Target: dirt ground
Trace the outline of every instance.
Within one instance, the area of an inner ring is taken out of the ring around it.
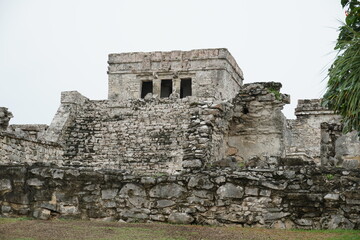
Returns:
[[[360,240],[360,231],[332,230],[334,231],[308,231],[267,229],[255,228],[243,228],[239,226],[217,226],[177,225],[154,223],[126,223],[104,222],[65,220],[55,220],[47,221],[7,218],[2,218],[0,221],[0,240],[61,240],[91,239],[112,240],[143,240],[147,239],[170,240],[230,240],[234,239],[245,240],[264,240],[309,239]]]

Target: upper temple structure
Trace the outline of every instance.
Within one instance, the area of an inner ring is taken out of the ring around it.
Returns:
[[[187,224],[235,224],[258,227],[314,229],[360,229],[360,142],[356,133],[342,134],[341,117],[323,107],[319,99],[299,100],[295,111],[296,119],[286,119],[281,111],[284,105],[290,102],[289,95],[281,93],[281,82],[265,82],[243,83],[243,73],[227,49],[203,49],[188,51],[110,54],[108,61],[108,100],[91,100],[76,91],[62,92],[60,106],[50,125],[8,125],[13,114],[5,107],[0,107],[0,216],[28,216],[43,220],[64,217],[109,221],[144,222],[165,222]]]
[[[194,96],[202,98],[212,98],[220,100],[228,100],[234,98],[242,86],[243,80],[243,73],[227,49],[206,49],[202,50],[162,52],[140,53],[131,53],[109,54],[109,100],[124,100],[144,98],[147,94],[151,93],[154,97],[167,98],[171,95],[178,98],[184,98],[188,96]]]

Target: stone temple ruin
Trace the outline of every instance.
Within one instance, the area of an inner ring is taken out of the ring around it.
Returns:
[[[281,110],[290,100],[289,96],[280,92],[281,84],[276,82],[260,82],[243,84],[243,73],[227,49],[204,49],[188,51],[110,54],[108,63],[109,89],[107,100],[90,100],[76,91],[62,92],[61,104],[50,126],[44,125],[8,125],[12,114],[4,107],[0,108],[0,194],[1,216],[24,215],[42,219],[57,217],[76,217],[86,219],[133,221],[155,221],[179,223],[218,224],[240,224],[244,226],[255,226],[285,228],[343,228],[360,229],[360,144],[356,133],[342,134],[341,118],[322,106],[319,99],[299,100],[295,120],[286,119]]]

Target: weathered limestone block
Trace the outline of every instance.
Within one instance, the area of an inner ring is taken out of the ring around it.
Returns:
[[[323,222],[323,227],[327,229],[352,229],[354,228],[354,224],[342,215],[333,215],[329,218],[331,219],[324,219]]]
[[[158,200],[156,203],[156,207],[161,208],[169,207],[175,205],[175,202],[171,200]]]
[[[246,187],[245,190],[245,195],[256,196],[258,196],[259,192],[259,189],[255,187]]]
[[[128,222],[135,221],[143,221],[149,219],[149,213],[151,212],[145,209],[132,209],[130,210],[124,210],[120,212],[120,214],[121,218],[125,218]]]
[[[27,184],[30,186],[33,186],[39,188],[45,183],[37,178],[32,178],[27,180]]]
[[[231,183],[225,183],[227,184],[223,185],[217,189],[216,193],[218,194],[220,199],[225,199],[238,198],[242,198],[244,194],[244,190],[243,187],[235,185]]]
[[[69,206],[61,204],[59,208],[60,213],[66,216],[67,215],[76,215],[80,213],[78,207],[74,206]]]
[[[183,161],[182,166],[182,167],[187,168],[198,168],[202,167],[202,162],[200,160],[196,159],[194,160],[189,160]]]
[[[11,191],[12,189],[11,181],[8,179],[0,179],[0,192],[4,193],[7,192]]]
[[[285,217],[290,215],[290,213],[282,212],[274,212],[270,213],[266,213],[264,216],[264,219],[265,221],[270,220],[274,220],[281,219]]]
[[[149,203],[145,189],[142,187],[134,184],[128,183],[130,184],[127,184],[121,189],[119,193],[120,197],[126,199],[127,202],[133,206],[137,208],[141,208],[144,207],[144,208],[148,207]]]
[[[157,185],[151,189],[149,193],[150,195],[150,197],[159,198],[167,198],[165,199],[177,198],[181,197],[186,193],[186,189],[183,187],[179,185],[174,183],[169,183],[171,184],[161,184]]]
[[[168,220],[170,223],[181,224],[189,224],[193,222],[194,220],[194,218],[188,214],[186,213],[178,213],[174,212],[176,213],[171,213],[169,217],[168,216]]]
[[[118,192],[118,189],[104,189],[106,190],[102,190],[101,193],[101,198],[104,200],[114,199],[116,196]]]
[[[195,176],[191,178],[190,179],[188,185],[189,188],[207,189],[210,189],[214,187],[214,184],[210,181],[209,177],[205,176]]]
[[[37,208],[39,209],[36,209],[33,213],[33,217],[37,219],[44,220],[46,220],[50,218],[51,216],[51,211],[47,209]]]
[[[327,193],[324,197],[325,200],[336,200],[334,201],[339,200],[340,195],[338,194],[329,193],[328,195]]]

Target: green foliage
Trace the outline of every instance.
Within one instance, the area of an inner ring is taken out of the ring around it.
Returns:
[[[327,180],[333,180],[334,178],[335,177],[331,174],[327,174],[326,176]]]
[[[5,217],[0,217],[0,224],[12,223],[15,222],[28,220],[32,220],[32,218],[24,217],[11,218]]]
[[[281,93],[277,90],[272,88],[268,88],[268,90],[269,92],[274,94],[275,98],[275,99],[280,101],[281,99]]]
[[[323,104],[333,110],[343,117],[343,131],[346,133],[356,129],[360,134],[360,3],[356,0],[341,0],[341,3],[344,8],[348,8],[347,12],[346,23],[339,28],[340,32],[335,49],[339,51],[338,55],[334,62],[331,66],[328,73],[329,80],[327,86],[327,90],[323,98]]]
[[[238,167],[240,168],[244,168],[245,167],[245,163],[243,162],[238,162]]]

